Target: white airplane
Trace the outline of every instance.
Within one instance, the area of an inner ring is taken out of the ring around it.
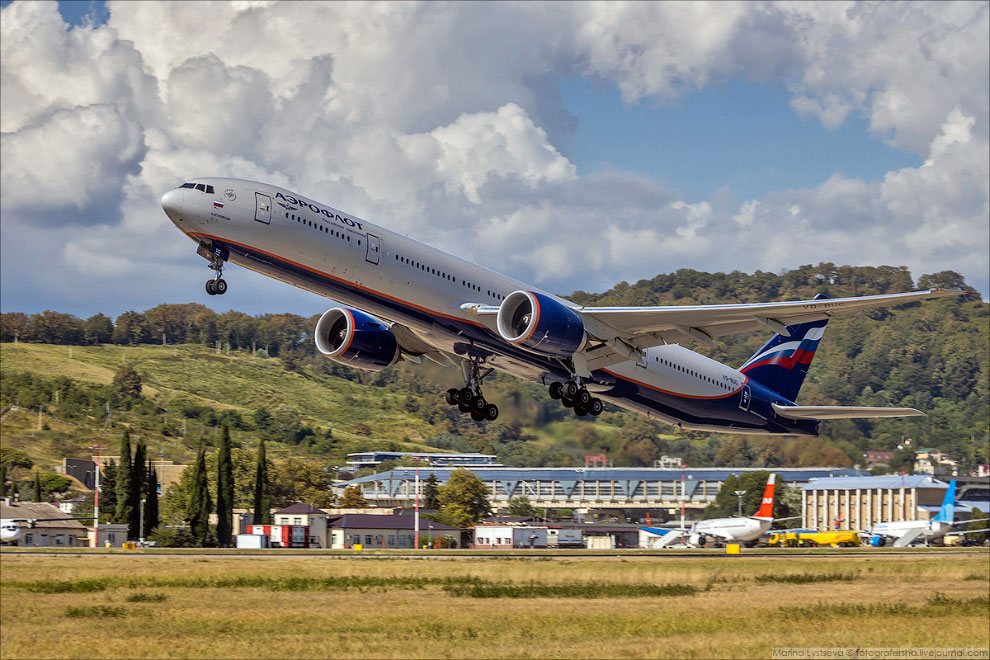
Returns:
[[[30,518],[0,519],[0,543],[10,543],[16,541],[22,536],[25,529],[30,529],[35,528],[38,522],[70,520],[92,520],[92,518],[82,517],[59,517],[57,518]]]
[[[987,518],[954,522],[956,481],[951,480],[943,500],[939,513],[930,520],[908,520],[876,524],[871,531],[872,535],[881,537],[880,545],[885,545],[887,540],[893,541],[893,547],[905,547],[916,541],[923,541],[927,543],[940,539],[950,532],[954,526],[987,520]]]
[[[794,402],[829,318],[834,315],[964,293],[937,289],[889,295],[752,304],[657,307],[584,307],[276,186],[230,178],[196,178],[164,194],[160,202],[169,219],[193,241],[216,275],[205,284],[208,295],[224,294],[228,286],[221,273],[228,261],[342,303],[323,314],[315,327],[315,345],[328,359],[375,372],[404,359],[419,363],[422,357],[461,368],[465,387],[446,391],[446,400],[478,421],[497,419],[499,409],[484,398],[482,380],[495,369],[548,386],[550,395],[580,416],[600,414],[606,401],[686,429],[740,433],[816,435],[822,419],[924,415],[911,408],[798,406]],[[676,341],[694,340],[711,345],[713,338],[765,328],[776,334],[738,370],[679,346]]]
[[[655,547],[659,548],[668,547],[673,543],[681,541],[688,547],[703,547],[709,539],[715,539],[722,543],[744,543],[758,539],[763,534],[770,530],[774,522],[773,511],[775,484],[775,474],[771,473],[768,479],[760,507],[753,516],[712,519],[698,521],[690,528],[676,528],[666,534]]]

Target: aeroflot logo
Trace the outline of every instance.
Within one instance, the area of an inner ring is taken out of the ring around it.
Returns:
[[[281,199],[301,207],[308,207],[313,213],[321,214],[330,219],[334,219],[352,227],[362,229],[361,223],[351,219],[332,213],[326,209],[322,209],[316,205],[297,199],[290,195],[284,195],[280,192],[275,195],[276,199]]]

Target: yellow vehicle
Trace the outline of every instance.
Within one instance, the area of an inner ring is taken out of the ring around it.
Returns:
[[[853,547],[861,545],[861,540],[857,531],[826,531],[822,532],[807,530],[796,530],[785,532],[775,532],[771,534],[768,542],[769,546],[788,547],[817,547],[821,546],[840,547]]]

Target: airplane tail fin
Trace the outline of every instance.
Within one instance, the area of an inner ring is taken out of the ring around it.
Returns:
[[[740,371],[756,381],[777,392],[791,401],[795,400],[805,378],[829,319],[820,320],[785,327],[787,334],[776,334],[740,367]],[[815,299],[825,298],[820,293]]]
[[[774,494],[775,486],[775,473],[771,473],[769,477],[759,509],[753,517],[759,519],[773,520],[773,515]]]
[[[954,522],[954,505],[956,486],[956,480],[951,480],[939,512],[933,519],[934,521],[951,523]]]

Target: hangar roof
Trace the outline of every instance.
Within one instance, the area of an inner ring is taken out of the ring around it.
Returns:
[[[834,478],[819,478],[803,486],[801,490],[822,490],[869,489],[930,488],[947,488],[948,484],[929,475],[887,475],[881,476],[844,477]]]

